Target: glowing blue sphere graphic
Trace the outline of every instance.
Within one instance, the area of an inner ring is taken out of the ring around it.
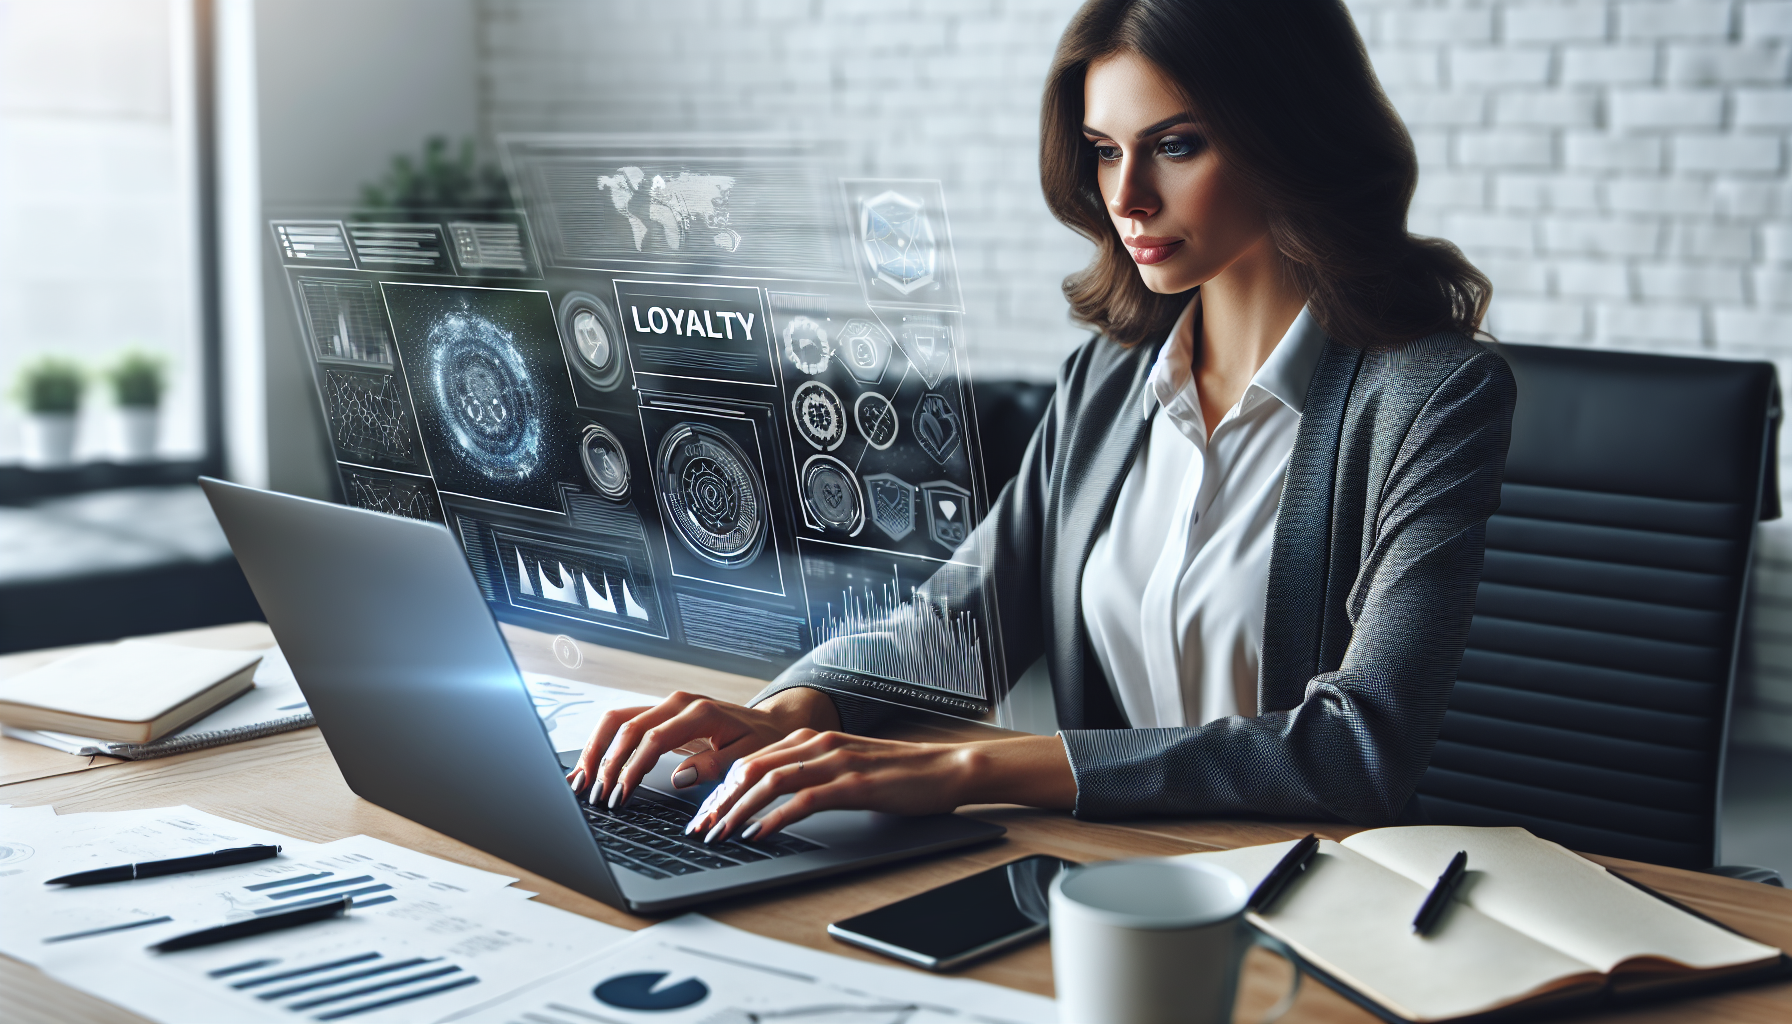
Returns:
[[[435,404],[463,459],[478,472],[495,481],[514,481],[528,478],[541,464],[542,430],[540,412],[529,370],[508,334],[483,317],[460,311],[439,318],[428,333],[431,356],[429,379]]]

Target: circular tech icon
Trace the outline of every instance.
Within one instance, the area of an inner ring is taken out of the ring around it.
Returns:
[[[801,491],[806,507],[819,524],[826,528],[856,535],[864,524],[864,507],[857,483],[850,469],[832,456],[814,455],[806,462],[801,473]]]
[[[834,450],[845,440],[847,425],[845,407],[835,392],[820,381],[807,381],[797,388],[792,400],[792,411],[798,431],[812,447],[826,451]]]
[[[571,638],[565,635],[558,635],[553,638],[551,646],[552,651],[557,661],[565,667],[576,669],[583,663],[583,654],[577,643]]]
[[[742,568],[756,559],[766,538],[768,503],[764,485],[745,452],[723,432],[703,424],[684,422],[671,429],[660,442],[657,460],[657,493],[661,507],[679,537],[700,559],[724,568]]]
[[[610,430],[597,424],[587,424],[582,433],[580,454],[584,470],[592,486],[604,497],[617,501],[626,500],[629,494],[630,476],[626,454],[620,442]]]
[[[595,387],[606,390],[613,388],[620,381],[623,358],[621,350],[622,330],[614,312],[606,305],[587,293],[573,292],[563,298],[558,309],[558,319],[563,340],[570,362],[582,378]]]
[[[451,435],[468,463],[492,480],[516,480],[530,477],[541,462],[542,430],[531,377],[520,353],[505,334],[483,317],[461,314],[442,318],[430,331],[431,352],[429,374],[433,398]]]
[[[802,372],[812,375],[821,373],[826,369],[833,350],[827,329],[810,317],[799,315],[790,320],[782,333],[783,345],[786,355]]]
[[[886,450],[895,442],[898,433],[899,419],[896,408],[890,400],[878,392],[865,392],[854,403],[854,419],[860,433],[871,447],[877,450]]]

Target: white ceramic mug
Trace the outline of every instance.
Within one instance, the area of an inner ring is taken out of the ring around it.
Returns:
[[[1238,875],[1223,867],[1188,861],[1143,859],[1103,862],[1060,873],[1050,889],[1051,948],[1061,1024],[1228,1024],[1231,1020],[1242,958],[1254,940],[1242,916],[1250,890]]]

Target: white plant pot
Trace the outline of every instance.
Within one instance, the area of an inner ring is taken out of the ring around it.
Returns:
[[[28,464],[42,468],[64,468],[74,463],[77,416],[71,413],[40,413],[28,413],[24,425],[25,454]]]
[[[158,407],[118,407],[119,436],[121,459],[126,462],[141,462],[153,460],[157,454],[160,420]]]

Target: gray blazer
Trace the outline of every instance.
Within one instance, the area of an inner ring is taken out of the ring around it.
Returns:
[[[1088,643],[1080,601],[1083,568],[1146,435],[1149,421],[1139,414],[1158,346],[1124,347],[1097,336],[1062,365],[1053,402],[1028,446],[1018,476],[1004,489],[959,556],[982,571],[944,569],[929,582],[913,614],[933,614],[994,587],[1001,646],[1016,674],[1043,654],[1049,667],[1061,735],[1077,782],[1077,817],[1261,815],[1383,824],[1412,817],[1407,806],[1427,766],[1463,653],[1482,564],[1486,521],[1498,505],[1516,386],[1503,358],[1458,334],[1437,334],[1390,352],[1362,352],[1328,340],[1310,383],[1278,510],[1267,590],[1257,717],[1228,717],[1199,727],[1131,729]],[[795,685],[819,688],[832,697],[847,732],[870,732],[903,704],[953,708],[955,700],[820,666],[811,654],[790,667],[754,701]]]

